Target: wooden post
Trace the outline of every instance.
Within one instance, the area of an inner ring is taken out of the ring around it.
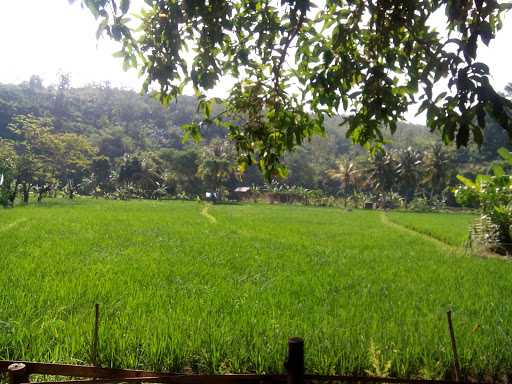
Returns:
[[[15,363],[8,366],[8,383],[11,384],[15,384],[28,383],[30,382],[29,377],[28,370],[25,364],[21,363]]]
[[[99,305],[97,302],[95,305],[95,320],[93,333],[92,354],[92,362],[94,366],[99,366],[98,363],[98,357],[99,335],[99,326],[100,316]]]
[[[304,384],[304,342],[302,338],[294,337],[288,340],[288,358],[285,367],[287,371],[288,375],[288,384]]]
[[[460,365],[457,350],[456,343],[451,316],[452,314],[451,310],[450,309],[447,313],[449,329],[450,336],[451,340],[451,345],[454,359],[455,377],[455,381],[459,381],[461,377],[460,369]]]

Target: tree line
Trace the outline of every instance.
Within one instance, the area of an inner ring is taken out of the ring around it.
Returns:
[[[64,194],[71,198],[78,194],[101,196],[109,198],[157,198],[171,197],[192,198],[210,191],[222,197],[238,186],[252,186],[256,189],[267,190],[283,184],[347,199],[362,195],[377,200],[410,202],[417,197],[453,204],[450,190],[456,184],[456,173],[474,174],[483,171],[496,156],[496,151],[507,139],[496,124],[488,124],[485,144],[482,148],[455,149],[441,146],[437,138],[423,126],[401,123],[392,139],[386,146],[386,151],[370,157],[364,148],[354,145],[345,136],[347,129],[339,119],[325,119],[325,137],[316,137],[283,157],[288,171],[269,185],[255,166],[241,170],[237,151],[222,128],[212,125],[203,128],[201,142],[187,141],[181,126],[199,120],[199,100],[185,95],[166,108],[149,96],[141,96],[131,91],[113,88],[108,84],[94,84],[79,88],[72,88],[69,76],[61,74],[56,85],[44,86],[40,78],[33,76],[28,82],[17,85],[0,85],[0,193],[3,205],[12,205],[17,197],[25,203],[33,196],[40,201],[46,196]]]

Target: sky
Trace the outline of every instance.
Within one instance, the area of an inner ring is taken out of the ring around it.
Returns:
[[[81,86],[89,83],[109,81],[113,86],[127,88],[139,91],[142,83],[134,69],[124,73],[120,59],[115,58],[111,55],[118,50],[118,45],[107,38],[96,40],[97,22],[87,9],[81,9],[80,0],[71,5],[68,0],[0,0],[0,39],[1,45],[0,68],[0,83],[19,83],[28,80],[32,74],[41,77],[45,85],[55,84],[59,72],[71,74],[71,82],[73,86]],[[504,19],[504,27],[488,47],[481,46],[479,52],[481,61],[487,63],[491,70],[493,84],[497,90],[502,90],[507,83],[512,82],[512,11]],[[132,0],[133,9],[139,9],[143,0]],[[229,90],[220,88],[215,94],[221,96]],[[423,117],[414,118],[412,113],[410,120],[420,123]]]
[[[1,44],[0,83],[18,83],[28,80],[32,74],[39,75],[43,80],[45,85],[55,83],[59,72],[70,73],[72,85],[79,86],[94,82],[110,81],[114,85],[140,90],[141,83],[135,71],[123,72],[121,59],[112,57],[113,52],[119,50],[117,44],[107,38],[96,40],[97,22],[89,11],[81,8],[79,0],[72,4],[65,0],[0,0],[0,38]]]

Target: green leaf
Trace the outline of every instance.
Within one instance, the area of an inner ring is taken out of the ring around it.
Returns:
[[[475,189],[477,188],[477,186],[475,182],[461,175],[457,175],[456,178],[466,186],[470,188]]]
[[[85,3],[88,8],[95,18],[97,18],[99,15],[99,6],[93,1],[89,0],[85,0]]]
[[[485,21],[478,26],[479,30],[480,37],[482,41],[487,46],[488,46],[490,41],[493,37],[493,34],[492,29],[489,23]]]
[[[123,14],[126,14],[128,12],[130,5],[130,0],[121,0],[120,7],[121,10]]]
[[[512,153],[507,150],[506,148],[502,147],[497,150],[498,154],[511,165],[512,165]]]
[[[497,177],[501,177],[505,175],[505,173],[504,168],[497,164],[492,164],[491,167],[492,170],[494,175]]]
[[[108,19],[103,19],[99,25],[97,30],[96,33],[96,39],[98,39],[102,36],[103,32],[107,29],[108,25]]]
[[[207,118],[209,118],[211,114],[211,102],[209,101],[205,101],[204,106],[204,112]]]

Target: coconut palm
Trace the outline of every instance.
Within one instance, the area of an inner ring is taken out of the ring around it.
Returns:
[[[385,153],[381,152],[377,152],[375,156],[371,160],[369,179],[369,185],[374,191],[382,193],[390,192],[394,191],[394,187],[396,186],[397,172],[397,163],[393,156],[393,154],[388,152]]]
[[[399,192],[404,199],[408,202],[414,198],[417,188],[421,178],[422,169],[418,166],[422,163],[423,154],[409,147],[404,150],[400,150],[396,152],[398,163],[396,170],[398,177]]]
[[[336,161],[336,167],[327,171],[327,176],[331,179],[339,182],[341,185],[342,192],[344,196],[347,196],[357,189],[359,185],[360,181],[360,173],[353,162],[347,158],[342,158]]]
[[[424,165],[425,175],[423,181],[426,186],[430,191],[430,200],[435,196],[440,196],[445,187],[449,175],[449,171],[448,167],[449,159],[446,152],[441,144],[437,142],[426,154],[424,160]]]
[[[235,152],[233,147],[228,141],[219,139],[213,139],[208,145],[204,147],[201,154],[197,172],[197,176],[203,181],[209,190],[215,193],[218,198],[222,198],[226,185],[229,181],[231,179],[235,177],[236,169]]]

